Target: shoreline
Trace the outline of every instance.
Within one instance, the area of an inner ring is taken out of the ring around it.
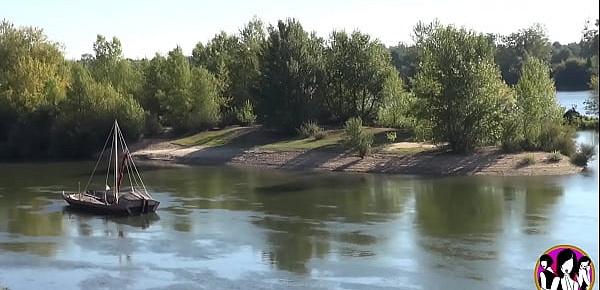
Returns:
[[[414,153],[402,153],[376,152],[362,159],[354,154],[339,150],[323,149],[297,150],[270,150],[257,147],[246,148],[233,146],[186,146],[176,145],[164,140],[144,140],[135,146],[132,155],[139,160],[150,161],[155,164],[214,165],[224,165],[249,168],[313,171],[350,172],[359,173],[394,174],[433,176],[465,176],[476,175],[499,176],[552,176],[576,174],[583,171],[583,168],[571,164],[568,157],[564,156],[561,161],[552,163],[546,160],[551,153],[543,152],[526,152],[510,154],[502,153],[496,148],[484,148],[475,153],[464,155],[453,154],[437,150],[432,150]],[[536,163],[529,165],[521,165],[522,160],[527,156],[533,157]]]

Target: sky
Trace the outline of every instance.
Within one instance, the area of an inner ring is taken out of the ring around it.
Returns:
[[[493,1],[479,0],[318,0],[291,1],[277,0],[226,0],[216,1],[168,0],[106,0],[102,1],[70,0],[41,1],[25,0],[0,0],[0,18],[19,26],[33,26],[42,28],[50,40],[61,43],[68,59],[76,59],[85,53],[91,53],[97,33],[108,37],[117,36],[121,41],[125,57],[134,58],[153,57],[156,52],[164,54],[179,45],[188,55],[199,41],[206,42],[221,30],[234,34],[255,15],[268,24],[276,24],[277,20],[290,17],[298,19],[306,30],[316,31],[319,36],[327,37],[333,30],[361,30],[389,46],[402,42],[410,43],[412,28],[419,21],[429,22],[437,18],[442,23],[465,27],[487,33],[508,34],[536,23],[544,25],[551,41],[566,43],[578,41],[587,20],[594,21],[598,16],[599,0],[497,0]]]

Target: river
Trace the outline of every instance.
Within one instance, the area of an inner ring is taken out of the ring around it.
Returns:
[[[571,176],[549,177],[429,177],[276,171],[210,167],[152,168],[143,171],[143,177],[161,206],[156,214],[139,217],[111,218],[81,214],[67,210],[60,194],[62,190],[77,190],[78,182],[85,183],[93,163],[83,162],[0,164],[0,288],[19,289],[381,289],[533,289],[533,265],[544,250],[556,244],[567,243],[582,247],[596,263],[598,259],[598,163],[595,159],[589,172]],[[579,132],[577,141],[598,144],[597,132]]]
[[[580,113],[584,115],[588,115],[585,109],[585,103],[588,99],[592,91],[557,91],[556,96],[557,94],[557,100],[560,105],[566,109],[574,108]]]

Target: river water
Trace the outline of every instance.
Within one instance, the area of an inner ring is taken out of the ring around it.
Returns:
[[[557,244],[572,244],[584,249],[594,262],[598,263],[598,162],[596,158],[587,172],[570,176],[544,177],[429,177],[335,173],[291,172],[213,167],[150,168],[143,171],[144,179],[161,206],[156,214],[137,217],[112,218],[69,212],[60,196],[61,190],[76,191],[78,182],[85,183],[93,164],[89,162],[0,164],[0,289],[196,289],[533,289],[533,270],[536,260],[544,250]],[[578,143],[598,144],[598,134],[594,132],[579,132]]]
[[[560,105],[566,109],[574,108],[580,113],[584,115],[588,115],[585,109],[585,103],[588,99],[592,91],[557,91],[556,96],[557,94],[557,100]]]

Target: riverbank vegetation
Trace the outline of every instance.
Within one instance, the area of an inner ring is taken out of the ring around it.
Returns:
[[[17,27],[4,20],[0,25],[0,156],[18,158],[57,156],[77,157],[89,155],[102,146],[112,121],[118,119],[126,136],[131,139],[159,134],[169,127],[175,135],[232,125],[260,124],[281,134],[301,134],[316,142],[337,142],[339,137],[362,156],[369,153],[374,137],[362,126],[395,128],[411,134],[413,140],[447,145],[453,152],[470,153],[483,146],[501,146],[508,151],[532,150],[557,151],[570,156],[575,153],[571,127],[564,119],[555,99],[556,69],[552,62],[553,48],[539,25],[507,36],[495,36],[436,22],[417,24],[414,29],[414,45],[387,48],[377,40],[361,32],[334,31],[325,39],[305,30],[297,20],[287,19],[266,27],[259,19],[252,19],[236,34],[220,33],[206,43],[198,43],[189,57],[178,46],[165,55],[156,54],[152,59],[125,59],[119,39],[99,35],[93,45],[93,54],[87,54],[76,60],[65,60],[60,44],[50,41],[39,28]],[[586,70],[591,73],[580,78],[593,86],[595,94],[588,103],[587,109],[597,115],[597,48],[594,55],[585,54]],[[578,46],[598,48],[597,23],[595,29],[586,29]],[[198,140],[188,139],[182,143],[215,142],[220,138],[206,134]]]

